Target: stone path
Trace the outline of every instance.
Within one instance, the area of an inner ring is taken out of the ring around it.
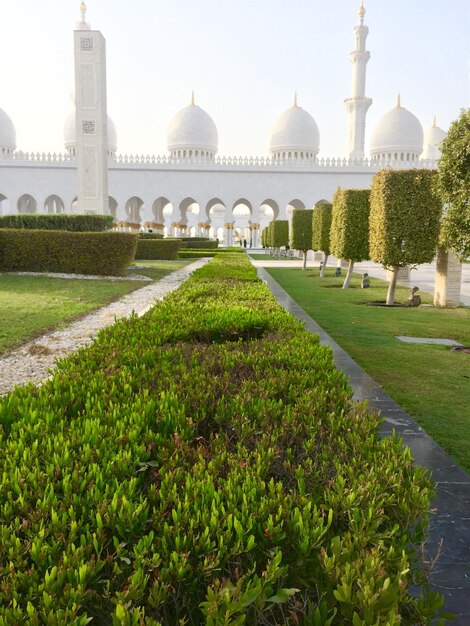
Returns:
[[[205,264],[210,259],[200,259],[176,271],[161,279],[131,293],[118,300],[87,315],[72,323],[64,329],[46,334],[23,345],[18,349],[0,358],[0,396],[12,390],[15,385],[25,384],[31,381],[37,384],[48,378],[56,357],[60,358],[77,349],[93,341],[99,330],[106,326],[114,323],[115,319],[128,316],[134,312],[140,316],[150,309],[156,302],[175,289],[197,269]]]
[[[456,615],[456,620],[449,623],[455,626],[470,626],[470,476],[458,466],[426,432],[369,376],[287,293],[264,269],[258,267],[258,273],[284,308],[305,323],[306,329],[320,336],[320,343],[331,346],[336,366],[347,374],[356,400],[367,399],[372,411],[380,410],[382,416],[385,420],[382,429],[383,436],[396,432],[411,450],[416,463],[431,470],[433,479],[437,484],[437,493],[430,516],[430,537],[426,548],[427,558],[432,560],[440,550],[440,554],[430,576],[431,587],[445,596],[445,609]]]

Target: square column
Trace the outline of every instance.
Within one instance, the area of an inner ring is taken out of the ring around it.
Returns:
[[[88,214],[109,214],[108,183],[108,139],[106,83],[106,52],[105,39],[99,31],[87,30],[76,30],[74,34],[76,109],[76,138],[78,182],[78,212]]]
[[[434,296],[434,305],[437,307],[447,307],[454,308],[460,305],[461,280],[462,274],[462,265],[458,258],[451,252],[439,246],[436,261],[435,283]]]

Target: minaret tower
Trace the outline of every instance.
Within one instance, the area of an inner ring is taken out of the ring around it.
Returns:
[[[348,144],[349,158],[354,159],[364,159],[365,130],[366,116],[368,110],[372,103],[372,99],[365,96],[366,74],[366,67],[370,57],[370,53],[366,49],[366,41],[369,31],[368,27],[364,23],[364,17],[366,12],[363,0],[358,12],[360,19],[360,24],[354,28],[354,33],[356,45],[356,49],[350,54],[350,59],[353,67],[352,80],[352,96],[345,100],[345,107],[348,113]]]

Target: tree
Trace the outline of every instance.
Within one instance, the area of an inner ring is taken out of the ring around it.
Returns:
[[[287,246],[289,241],[289,226],[287,220],[275,220],[270,223],[271,233],[271,244],[274,249],[277,256],[279,256],[279,249],[283,246]]]
[[[291,247],[296,250],[299,250],[303,252],[303,270],[306,270],[307,252],[312,249],[312,223],[313,209],[308,210],[302,209],[294,209],[292,218],[291,229]]]
[[[332,215],[332,204],[325,201],[319,201],[314,208],[312,218],[312,250],[321,250],[324,254],[324,258],[322,268],[319,277],[324,278],[328,257],[330,253],[330,234]]]
[[[420,169],[410,170],[381,170],[374,176],[371,189],[370,230],[370,258],[392,271],[392,277],[390,281],[386,304],[393,305],[396,284],[399,269],[407,265],[431,262],[434,257],[438,243],[442,205],[437,195],[433,190],[433,181],[437,175],[435,171]]]
[[[348,289],[355,263],[369,259],[369,225],[370,203],[370,189],[344,189],[338,188],[333,199],[331,233],[330,231],[331,251],[337,258],[349,260],[349,268],[342,287]]]
[[[261,234],[261,244],[263,248],[267,248],[268,246],[267,240],[268,232],[268,227],[266,227],[262,229]]]
[[[460,117],[451,124],[448,134],[441,145],[442,154],[439,163],[438,175],[436,179],[436,189],[443,203],[448,205],[442,224],[441,242],[444,247],[453,251],[456,255],[462,261],[470,257],[470,109],[462,109]]]

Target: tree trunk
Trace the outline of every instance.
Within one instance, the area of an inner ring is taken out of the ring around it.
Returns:
[[[303,265],[302,269],[305,270],[306,270],[307,256],[308,252],[309,251],[305,250],[303,252]]]
[[[386,302],[386,306],[393,306],[394,302],[396,284],[397,284],[398,273],[400,268],[399,266],[393,266],[392,271],[392,276],[389,285]]]
[[[348,269],[342,288],[345,289],[349,288],[351,279],[353,273],[354,265],[354,261],[350,259]]]
[[[324,258],[322,268],[320,272],[320,278],[324,278],[325,274],[326,267],[328,258],[328,255],[324,254]]]

